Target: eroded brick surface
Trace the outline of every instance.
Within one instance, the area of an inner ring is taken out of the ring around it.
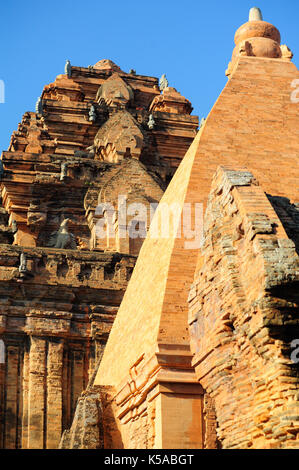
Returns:
[[[298,396],[298,367],[291,359],[291,341],[299,335],[298,312],[298,273],[299,261],[294,244],[286,235],[279,219],[258,183],[249,172],[235,171],[220,167],[213,180],[205,217],[205,240],[198,262],[198,268],[189,297],[189,324],[191,340],[191,349],[194,354],[193,363],[198,379],[214,403],[218,438],[224,448],[294,448],[298,446],[299,417]]]

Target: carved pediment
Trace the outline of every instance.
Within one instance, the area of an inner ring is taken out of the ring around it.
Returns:
[[[106,70],[111,71],[109,70],[117,71],[121,72],[121,71],[120,67],[115,64],[114,62],[109,59],[103,59],[99,61],[94,65],[92,67],[95,69],[102,70]]]
[[[135,159],[126,159],[116,165],[112,165],[103,175],[101,182],[94,187],[89,189],[85,197],[84,204],[86,212],[86,218],[91,234],[91,247],[104,250],[114,250],[126,253],[131,253],[138,254],[141,245],[145,235],[143,231],[149,226],[152,209],[151,203],[157,204],[163,195],[162,182],[152,176],[140,161]],[[142,232],[142,236],[136,244],[129,239],[128,234],[131,226],[133,230],[140,230]],[[104,234],[102,230],[108,230]]]
[[[154,112],[156,111],[172,113],[179,114],[190,114],[193,108],[189,100],[188,100],[178,92],[175,88],[171,87],[167,87],[163,89],[162,94],[155,97],[152,102],[150,106],[150,112]]]
[[[151,176],[140,162],[135,160],[125,160],[111,175],[107,174],[105,183],[102,186],[98,194],[97,204],[108,203],[116,206],[118,203],[118,199],[119,195],[124,196],[131,201],[139,201],[143,200],[149,203],[149,200],[159,201],[163,194],[163,190],[156,180]]]
[[[94,143],[97,155],[100,160],[113,162],[117,162],[123,158],[129,156],[139,159],[143,146],[144,136],[137,123],[130,113],[124,110],[112,115],[108,121],[100,128],[95,138]]]
[[[113,73],[101,86],[98,91],[96,99],[100,104],[103,99],[107,106],[121,107],[125,107],[129,102],[133,100],[134,96],[133,92],[130,86],[126,84],[124,80],[120,77],[118,73]]]
[[[55,81],[44,88],[43,99],[51,99],[59,101],[77,101],[81,102],[84,98],[84,94],[79,84],[72,79],[67,77],[67,75],[58,75]]]

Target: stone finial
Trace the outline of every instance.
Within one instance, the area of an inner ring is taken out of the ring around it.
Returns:
[[[14,220],[12,220],[12,226],[11,224],[13,234],[14,234],[18,231],[17,222]]]
[[[27,262],[26,255],[23,253],[21,253],[20,258],[19,270],[20,274],[26,274],[27,272]]]
[[[249,16],[249,21],[263,21],[263,17],[260,8],[256,7],[254,7],[250,9]]]
[[[89,121],[94,122],[96,121],[97,117],[95,106],[93,104],[90,106],[89,113]]]
[[[69,77],[67,78],[71,78],[71,64],[69,60],[67,60],[65,66],[65,74]]]
[[[250,9],[249,17],[249,21],[240,26],[237,30],[234,37],[235,45],[232,56],[232,59],[226,71],[226,75],[230,77],[235,69],[235,65],[239,62],[236,61],[241,57],[255,57],[276,59],[281,59],[284,52],[285,56],[285,60],[290,60],[290,52],[284,49],[281,49],[280,44],[281,38],[279,30],[273,25],[263,20],[262,14],[259,8],[255,7]]]
[[[38,114],[42,115],[43,113],[43,102],[41,96],[40,96],[37,101],[35,107],[35,112]]]
[[[66,178],[67,174],[67,163],[62,163],[61,166],[60,181],[62,181]]]
[[[154,129],[155,123],[155,121],[152,114],[149,115],[149,121],[148,119],[147,125],[150,130]]]
[[[133,75],[136,75],[136,70],[134,69],[130,69],[129,73]]]
[[[163,74],[160,79],[159,82],[159,87],[162,92],[164,89],[168,87],[168,83],[169,84],[165,74]]]

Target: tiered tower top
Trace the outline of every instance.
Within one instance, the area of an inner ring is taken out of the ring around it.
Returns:
[[[271,58],[287,60],[292,60],[293,55],[289,48],[285,45],[280,45],[281,39],[279,30],[272,24],[263,20],[262,12],[259,8],[255,7],[250,9],[249,16],[249,21],[239,27],[235,34],[234,40],[235,42],[235,47],[232,54],[232,58],[225,75],[230,76],[236,64],[237,58],[241,56]]]

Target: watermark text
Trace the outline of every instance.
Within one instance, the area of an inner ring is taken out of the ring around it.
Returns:
[[[135,202],[128,204],[124,195],[119,195],[117,209],[111,203],[103,203],[98,205],[95,212],[97,220],[95,234],[98,239],[117,238],[144,238],[147,236],[152,239],[169,239],[180,238],[184,240],[184,245],[185,249],[197,249],[202,246],[203,238],[203,207],[202,203],[185,203],[182,208],[178,203],[167,204],[165,202],[145,204]]]
[[[299,103],[299,79],[294,79],[291,83],[291,88],[295,88],[295,89],[291,94],[291,102],[294,103]]]

